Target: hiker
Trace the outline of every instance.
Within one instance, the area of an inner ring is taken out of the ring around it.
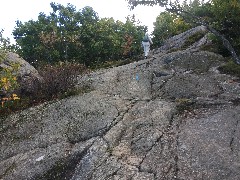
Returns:
[[[150,51],[150,45],[153,44],[152,40],[151,39],[148,34],[149,33],[145,33],[145,34],[142,41],[142,47],[143,45],[145,59],[147,59],[149,51]]]

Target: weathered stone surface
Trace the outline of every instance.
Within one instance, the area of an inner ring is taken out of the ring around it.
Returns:
[[[33,179],[39,175],[39,174],[43,174],[55,166],[63,160],[64,158],[68,156],[68,152],[70,148],[70,144],[66,143],[62,143],[58,144],[55,144],[46,148],[36,148],[25,153],[20,153],[15,156],[12,157],[3,161],[1,161],[0,166],[0,173],[4,178],[5,179],[13,180],[18,179]]]
[[[103,71],[104,72],[95,73],[91,75],[86,78],[89,84],[89,85],[93,87],[93,89],[97,89],[103,93],[112,96],[116,96],[120,97],[124,99],[144,99],[142,100],[150,99],[151,86],[150,81],[151,83],[152,73],[149,71],[145,71],[142,67],[138,65],[142,63],[143,62],[138,62],[128,65],[130,66],[116,67]],[[136,76],[138,76],[138,80],[137,81]],[[143,66],[146,67],[145,63]]]
[[[185,118],[179,127],[178,142],[177,152],[178,158],[177,164],[178,168],[178,177],[181,179],[227,179],[231,180],[235,179],[239,179],[240,175],[239,152],[239,148],[240,143],[238,134],[239,132],[239,125],[240,117],[239,113],[240,107],[222,107],[212,111],[207,110],[198,117],[193,117]]]
[[[207,28],[204,26],[198,26],[196,27],[191,29],[187,31],[180,34],[174,36],[165,41],[163,45],[159,48],[154,50],[154,54],[168,53],[169,52],[175,50],[177,50],[183,47],[188,39],[192,36],[198,33],[207,33]],[[198,49],[203,45],[205,45],[207,40],[204,40],[207,38],[203,38],[205,39],[202,39],[198,42],[193,44],[193,45],[188,48],[192,49]]]
[[[84,141],[98,135],[105,133],[114,123],[121,109],[118,105],[114,105],[115,101],[110,99],[104,100],[105,96],[99,96],[94,93],[90,93],[83,96],[75,97],[47,105],[43,105],[35,109],[24,111],[23,112],[9,117],[5,120],[3,125],[6,129],[1,140],[2,144],[1,153],[1,160],[16,154],[25,152],[32,149],[39,147],[43,148],[55,143],[61,142],[63,141],[74,142]],[[119,104],[124,103],[124,101],[120,100]],[[13,126],[8,127],[10,123]]]
[[[208,38],[209,34],[205,34],[207,35],[203,35],[205,36],[203,37],[198,41],[192,44],[191,46],[186,49],[188,50],[200,50],[202,47],[211,45],[212,43],[210,39]]]
[[[124,180],[130,179],[149,180],[182,179],[240,179],[240,142],[239,107],[240,91],[239,81],[234,77],[228,75],[220,74],[216,69],[223,61],[221,56],[203,51],[181,51],[159,56],[148,64],[149,59],[123,66],[100,71],[89,74],[79,79],[80,85],[84,82],[94,89],[92,92],[41,105],[10,116],[1,120],[0,179],[39,179]]]
[[[30,78],[40,78],[40,77],[36,69],[31,65],[23,59],[19,57],[16,53],[8,52],[3,60],[0,65],[1,67],[10,68],[10,69],[12,68],[12,64],[18,64],[20,66],[18,70],[19,75],[24,79],[29,77]]]
[[[22,58],[19,57],[16,53],[8,52],[2,62],[0,62],[0,67],[12,69],[13,64],[17,64],[19,67],[17,71],[18,82],[21,86],[20,88],[25,91],[27,92],[31,92],[32,89],[35,81],[41,81],[42,79],[37,70],[31,65]]]
[[[165,68],[169,68],[173,69],[178,72],[193,71],[193,72],[198,74],[202,73],[207,72],[213,67],[216,67],[222,64],[223,58],[221,55],[218,55],[214,53],[205,51],[179,51],[171,53],[170,53],[162,57],[163,61],[166,63]]]
[[[210,73],[201,76],[199,76],[195,74],[177,74],[168,81],[162,89],[160,89],[160,95],[174,99],[184,98],[195,99],[198,97],[202,97],[209,98],[217,96],[222,93],[222,89],[221,87],[214,76],[210,76]]]

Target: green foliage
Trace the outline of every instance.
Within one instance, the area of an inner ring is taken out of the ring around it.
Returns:
[[[12,68],[1,68],[0,71],[0,99],[1,105],[0,109],[3,108],[8,108],[9,104],[12,105],[18,100],[20,99],[16,93],[16,89],[18,88],[18,84],[17,79],[15,73],[19,66],[17,63],[16,65],[12,65]]]
[[[157,47],[161,46],[165,40],[173,36],[181,33],[187,30],[191,27],[191,25],[187,23],[180,17],[175,14],[168,12],[163,12],[156,18],[156,22],[154,22],[154,26],[153,37],[154,46]]]
[[[12,51],[16,50],[15,49],[15,46],[13,45],[11,45],[10,40],[11,39],[3,37],[3,34],[4,30],[0,30],[0,63],[3,61],[7,53],[7,52]]]
[[[3,116],[19,110],[21,110],[44,102],[49,101],[56,99],[59,99],[85,92],[89,91],[89,87],[84,87],[81,89],[76,89],[76,84],[78,76],[83,74],[87,72],[87,69],[83,65],[76,63],[70,63],[64,62],[66,63],[60,63],[53,66],[49,65],[42,67],[38,69],[39,72],[42,77],[42,81],[34,80],[33,81],[31,92],[25,91],[23,90],[29,88],[27,87],[24,88],[24,84],[19,85],[22,89],[18,89],[18,95],[22,98],[16,102],[10,101],[12,102],[6,102],[4,106],[0,108],[0,112],[1,116]]]
[[[10,40],[11,39],[3,37],[3,32],[5,31],[0,29],[0,52],[1,50],[0,55],[0,63],[1,61],[3,52],[9,51],[13,51],[15,50],[15,46],[13,45],[11,45]]]
[[[203,22],[207,24],[215,29],[221,34],[229,40],[234,49],[237,53],[240,53],[240,33],[239,29],[240,19],[239,15],[240,9],[240,2],[236,0],[211,0],[210,2],[204,3],[200,2],[200,0],[195,0],[191,3],[183,6],[183,9],[187,12],[195,16],[196,17],[194,20],[192,16],[186,16],[186,14],[184,15],[186,21],[190,21],[195,22],[199,21],[199,19]],[[218,44],[219,52],[223,54],[225,56],[230,54],[225,50],[224,52],[223,48],[222,43],[219,39]],[[216,40],[215,43],[217,42]]]
[[[223,45],[222,41],[217,37],[211,33],[208,33],[208,38],[211,42],[212,43],[208,45],[204,45],[201,49],[202,50],[208,51],[220,54],[224,57],[228,57],[232,55],[231,54]]]
[[[85,7],[77,12],[76,8],[73,5],[69,4],[65,7],[59,4],[51,3],[51,5],[53,12],[47,15],[40,13],[37,21],[31,20],[25,23],[18,21],[13,34],[19,47],[17,51],[24,59],[31,63],[36,63],[36,61],[43,61],[52,64],[59,61],[76,61],[87,66],[96,66],[94,65],[100,63],[114,59],[121,59],[129,56],[138,55],[141,51],[141,47],[140,45],[142,33],[145,27],[143,26],[139,26],[134,17],[127,17],[126,22],[114,21],[114,18],[106,18],[100,19],[95,11],[90,7]]]
[[[228,50],[231,51],[233,50],[240,54],[240,32],[239,30],[240,18],[239,14],[240,10],[240,0],[211,0],[207,1],[199,0],[184,1],[181,5],[177,0],[173,1],[169,0],[155,0],[151,1],[139,0],[127,0],[130,6],[135,7],[140,4],[143,5],[157,5],[164,6],[168,12],[176,13],[183,18],[186,23],[190,23],[196,25],[203,25],[203,24],[207,25],[215,30],[225,37],[230,43],[234,47],[230,49],[228,45]],[[163,32],[157,28],[155,33],[157,38],[159,38]],[[161,40],[156,39],[157,43],[161,44]],[[222,38],[219,44],[222,44],[224,40]],[[156,25],[160,27],[165,25]],[[221,50],[220,48],[220,52],[224,52]],[[221,46],[218,47],[222,48]]]
[[[218,69],[221,73],[230,74],[236,76],[240,78],[240,65],[239,65],[235,63],[231,60],[224,65],[219,67]]]
[[[234,47],[237,52],[240,53],[240,30],[239,32],[240,26],[240,18],[239,14],[240,10],[240,1],[236,0],[223,0],[225,1],[217,0],[212,0],[212,4],[211,11],[213,15],[212,19],[212,23],[215,28],[220,32],[225,35],[225,36],[231,43]]]
[[[3,61],[6,55],[6,51],[0,49],[0,63]]]
[[[11,92],[18,87],[18,85],[16,75],[15,73],[19,67],[19,65],[17,64],[13,64],[11,69],[9,68],[1,68],[0,75],[0,90],[1,90],[5,92],[6,92],[5,94],[7,94],[8,91],[9,92]]]
[[[37,22],[32,20],[24,23],[17,21],[17,25],[13,33],[15,39],[19,47],[17,53],[21,55],[24,59],[31,63],[36,61],[45,61],[49,63],[53,63],[57,61],[63,61],[63,60],[76,58],[76,53],[79,52],[80,46],[77,42],[78,38],[80,25],[81,18],[80,12],[76,12],[74,7],[70,4],[66,7],[51,2],[51,6],[54,11],[48,16],[42,13],[39,14]]]
[[[16,73],[19,67],[19,64],[11,64],[10,63],[11,67],[3,67],[5,66],[0,67],[0,96],[1,108],[5,108],[7,107],[9,103],[15,103],[19,98],[15,92],[15,91],[18,86],[17,80]],[[0,65],[5,58],[6,58],[7,52],[7,51],[11,51],[14,47],[10,45],[10,41],[9,38],[4,38],[2,34],[3,33],[3,29],[1,32],[0,30]]]
[[[169,0],[153,0],[149,1],[143,0],[127,0],[125,1],[129,1],[128,2],[132,9],[133,9],[138,5],[142,5],[155,6],[153,5],[165,6],[169,4],[169,2],[172,2]]]

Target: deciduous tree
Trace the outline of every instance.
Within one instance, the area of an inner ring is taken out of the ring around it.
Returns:
[[[203,25],[207,27],[210,32],[211,32],[219,38],[220,38],[226,48],[228,49],[236,63],[240,64],[240,60],[236,52],[240,52],[239,35],[239,26],[240,20],[239,16],[240,8],[240,2],[236,0],[210,0],[206,2],[202,0],[201,2],[198,0],[192,0],[189,5],[186,1],[181,5],[178,0],[174,1],[162,0],[152,0],[148,1],[142,0],[127,0],[132,9],[138,5],[157,5],[164,6],[168,12],[174,13],[180,16],[185,20],[198,25]]]

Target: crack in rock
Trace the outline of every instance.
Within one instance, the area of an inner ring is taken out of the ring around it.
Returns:
[[[217,74],[209,68],[213,66],[217,67],[221,62],[222,57],[213,53],[208,53],[204,51],[181,51],[165,54],[151,62],[151,66],[145,67],[147,60],[94,73],[84,78],[92,78],[88,82],[94,91],[78,96],[72,97],[44,106],[39,106],[36,113],[33,108],[18,115],[11,116],[6,121],[15,122],[12,131],[5,128],[2,142],[1,152],[0,173],[7,179],[55,179],[108,180],[117,179],[122,180],[129,179],[136,180],[147,179],[151,180],[160,179],[240,179],[239,170],[239,139],[240,135],[239,124],[239,105],[236,101],[239,97],[238,84],[232,84],[228,83],[230,76]],[[178,114],[178,101],[187,100],[194,103],[186,104],[193,109]],[[171,41],[165,48],[176,47],[175,41]],[[136,79],[136,72],[141,79]],[[4,127],[9,127],[6,122]],[[200,109],[204,106],[205,110]]]

